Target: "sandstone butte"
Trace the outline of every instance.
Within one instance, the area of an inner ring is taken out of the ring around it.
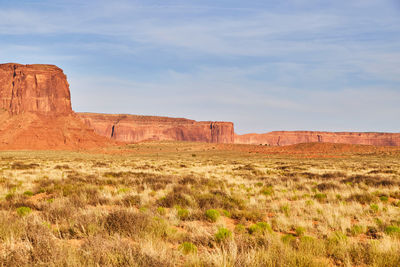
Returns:
[[[0,64],[0,149],[85,149],[118,144],[118,142],[130,143],[148,140],[168,140],[189,141],[233,144],[231,143],[280,146],[300,143],[319,142],[378,145],[379,146],[400,146],[400,134],[382,133],[355,133],[351,132],[341,133],[300,131],[282,132],[272,132],[264,134],[255,134],[235,135],[233,123],[229,122],[217,122],[209,121],[199,122],[187,119],[152,116],[144,116],[117,114],[76,113],[72,110],[69,86],[66,77],[61,69],[53,65],[24,65],[12,63]]]
[[[81,120],[76,113],[72,112],[69,86],[66,77],[61,69],[52,65],[25,65],[10,63],[8,64],[0,64],[0,149],[38,149],[43,150],[52,149],[85,149],[105,146],[111,143],[108,139],[95,134],[93,129],[86,126]]]

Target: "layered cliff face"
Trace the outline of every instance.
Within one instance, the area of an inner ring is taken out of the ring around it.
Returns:
[[[94,133],[94,130],[86,126],[71,109],[71,104],[69,86],[65,76],[60,68],[52,65],[23,65],[11,63],[7,64],[0,64],[0,149],[86,149],[106,146],[113,142]]]
[[[69,86],[66,77],[61,69],[53,65],[25,65],[10,63],[8,64],[0,64],[0,109],[6,110],[14,115],[28,112],[32,112],[44,114],[68,114],[72,113]]]
[[[86,125],[94,129],[96,133],[102,136],[108,137],[115,140],[129,143],[147,140],[165,140],[188,141],[216,143],[234,143],[234,134],[233,123],[229,122],[199,122],[187,119],[150,116],[122,115],[87,113],[78,113]]]
[[[150,140],[192,141],[214,143],[230,143],[281,146],[302,143],[333,143],[360,144],[380,146],[400,146],[400,134],[380,133],[358,133],[346,132],[338,133],[326,132],[292,131],[273,132],[262,134],[235,135],[232,122],[199,122],[186,119],[150,116],[122,115],[83,113],[74,113],[71,108],[71,103],[69,87],[66,77],[61,69],[53,65],[25,65],[9,63],[0,65],[0,149],[74,149],[98,147],[113,145],[118,141],[129,143]]]
[[[124,115],[86,114],[78,115],[72,111],[69,87],[66,77],[61,69],[53,65],[25,65],[10,63],[0,65],[0,148],[27,149],[61,149],[100,146],[115,142],[109,141],[136,142],[146,140],[173,140],[221,143],[233,143],[234,139],[233,123],[219,122],[198,122],[191,120],[160,117]]]
[[[235,135],[235,143],[242,144],[247,144],[279,146],[289,145],[301,143],[319,142],[320,143],[332,143],[355,144],[382,146],[400,146],[400,133],[368,133],[346,132],[330,132],[296,131],[275,131],[270,133],[260,134],[255,134]]]

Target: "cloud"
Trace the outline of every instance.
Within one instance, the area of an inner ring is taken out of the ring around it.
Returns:
[[[189,1],[58,1],[22,1],[17,4],[4,4],[0,9],[0,57],[4,60],[25,63],[53,63],[63,67],[70,80],[75,110],[178,116],[204,120],[233,120],[240,132],[287,129],[364,130],[400,130],[392,121],[399,115],[400,51],[400,19],[392,1],[361,0],[328,2],[319,0],[267,1],[203,1],[199,2]]]
[[[139,82],[116,79],[112,77],[86,77],[82,80],[71,82],[73,102],[77,111],[86,111],[159,115],[178,117],[187,117],[199,120],[222,120],[235,122],[237,133],[254,132],[264,132],[278,129],[282,130],[373,131],[399,131],[400,129],[393,123],[400,112],[400,94],[399,90],[376,87],[350,88],[330,91],[312,90],[306,91],[293,87],[277,87],[272,84],[257,82],[246,77],[251,74],[246,70],[217,68],[219,69],[203,69],[191,74],[184,73],[168,72],[159,80],[151,82]],[[92,100],[94,93],[101,102],[96,103]],[[93,88],[83,90],[81,86]]]

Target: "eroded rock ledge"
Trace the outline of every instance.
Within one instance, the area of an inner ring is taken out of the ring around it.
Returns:
[[[93,128],[97,134],[119,141],[131,143],[148,140],[167,140],[188,141],[218,143],[234,143],[234,127],[232,122],[219,122],[203,121],[199,122],[192,120],[181,118],[175,118],[152,116],[145,116],[118,114],[81,113],[80,113],[78,113],[86,125]]]
[[[265,145],[277,146],[292,145],[292,144],[317,142],[322,143],[332,143],[355,144],[382,146],[400,146],[400,133],[386,133],[364,132],[330,132],[308,131],[276,131],[262,134],[253,134],[235,135],[235,143],[242,144]]]

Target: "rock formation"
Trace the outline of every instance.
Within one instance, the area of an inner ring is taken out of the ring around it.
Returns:
[[[282,146],[303,143],[317,142],[322,143],[333,143],[354,144],[358,144],[380,146],[400,146],[400,133],[379,133],[367,132],[363,133],[351,132],[328,132],[306,131],[275,131],[263,134],[253,134],[235,135],[235,143],[240,144],[268,145],[275,146]]]
[[[75,149],[101,147],[109,145],[115,145],[117,141],[130,143],[148,140],[166,140],[189,141],[232,144],[232,143],[279,146],[310,142],[329,143],[362,144],[380,146],[400,146],[400,134],[380,133],[360,133],[344,132],[340,133],[300,131],[286,132],[272,132],[264,134],[257,134],[235,135],[232,122],[199,122],[187,119],[150,116],[121,115],[86,113],[76,113],[72,111],[69,87],[66,77],[61,69],[53,65],[25,65],[9,63],[0,65],[0,149]]]
[[[29,112],[54,115],[59,114],[68,114],[72,113],[69,87],[66,77],[61,69],[52,65],[25,65],[11,63],[0,65],[0,109],[6,110],[14,115]]]
[[[94,130],[86,126],[72,110],[71,105],[69,86],[65,76],[60,68],[52,65],[23,65],[10,63],[8,64],[0,64],[0,149],[83,149],[101,147],[108,145],[113,142],[94,133]]]
[[[188,141],[218,143],[234,143],[234,132],[233,123],[229,122],[199,122],[192,120],[180,118],[174,118],[151,116],[122,115],[87,113],[78,113],[87,126],[92,128],[100,135],[119,141],[131,143],[147,140],[167,140]]]

